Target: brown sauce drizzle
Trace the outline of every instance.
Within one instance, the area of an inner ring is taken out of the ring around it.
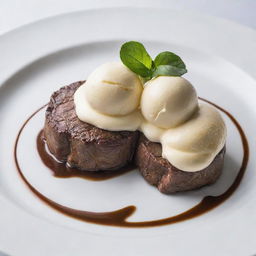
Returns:
[[[54,177],[65,178],[78,177],[94,181],[101,181],[113,178],[122,175],[135,169],[136,167],[135,165],[131,163],[124,167],[114,171],[109,170],[96,172],[84,171],[83,171],[79,169],[70,167],[64,162],[58,161],[49,151],[43,135],[43,130],[41,130],[38,135],[37,138],[37,149],[40,157],[45,166],[47,166],[53,173]]]
[[[133,214],[136,209],[136,206],[128,206],[117,211],[105,212],[92,212],[73,209],[59,204],[46,197],[34,188],[27,180],[23,174],[18,162],[17,155],[17,148],[20,136],[27,123],[41,110],[46,106],[43,106],[30,116],[25,122],[18,133],[15,144],[14,152],[15,162],[20,176],[34,194],[51,207],[60,212],[68,216],[79,220],[97,224],[124,227],[151,227],[172,224],[194,218],[203,214],[213,209],[222,203],[232,195],[238,187],[245,173],[249,157],[249,147],[247,139],[243,130],[238,122],[230,113],[219,106],[207,100],[200,98],[202,100],[214,106],[227,115],[239,131],[243,147],[243,158],[241,166],[235,179],[231,186],[222,194],[218,196],[206,196],[202,201],[192,208],[180,214],[173,216],[157,220],[137,222],[130,222],[125,220]],[[94,181],[99,179],[93,177]]]

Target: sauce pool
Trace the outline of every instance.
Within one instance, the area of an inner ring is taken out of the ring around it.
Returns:
[[[67,166],[66,162],[62,162],[57,160],[49,151],[44,138],[43,134],[43,130],[41,130],[38,135],[37,138],[37,150],[41,159],[45,166],[49,168],[53,173],[54,177],[65,178],[78,177],[94,181],[101,181],[117,177],[131,171],[135,169],[137,167],[132,163],[130,163],[124,167],[114,171],[113,170],[99,171],[95,172],[91,171],[84,171],[77,168],[74,168]]]

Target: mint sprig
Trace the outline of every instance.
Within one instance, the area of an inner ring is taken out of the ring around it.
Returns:
[[[124,65],[128,67],[132,71],[142,77],[146,81],[159,76],[181,76],[187,72],[185,64],[180,57],[173,53],[168,51],[163,52],[157,55],[154,62],[148,53],[145,48],[141,43],[134,41],[129,41],[122,45],[120,52],[120,57]]]

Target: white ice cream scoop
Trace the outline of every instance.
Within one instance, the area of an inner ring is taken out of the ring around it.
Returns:
[[[131,71],[120,62],[112,62],[101,65],[97,68],[92,73],[88,78],[86,82],[86,98],[91,107],[102,114],[118,116],[126,115],[132,112],[137,109],[140,103],[140,99],[143,88],[142,84],[139,78],[136,74]]]
[[[168,129],[179,125],[184,122],[188,120],[191,116],[198,108],[198,100],[196,92],[193,86],[185,79],[181,77],[160,76],[152,80],[145,84],[145,88],[142,96],[141,103],[141,107],[142,113],[146,120],[151,123],[158,127]]]

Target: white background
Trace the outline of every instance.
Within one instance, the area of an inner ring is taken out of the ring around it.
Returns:
[[[0,0],[0,34],[4,33],[25,24],[44,18],[51,16],[74,11],[86,9],[105,7],[121,6],[152,7],[170,8],[180,10],[189,10],[220,17],[232,20],[236,22],[256,29],[256,0]]]

